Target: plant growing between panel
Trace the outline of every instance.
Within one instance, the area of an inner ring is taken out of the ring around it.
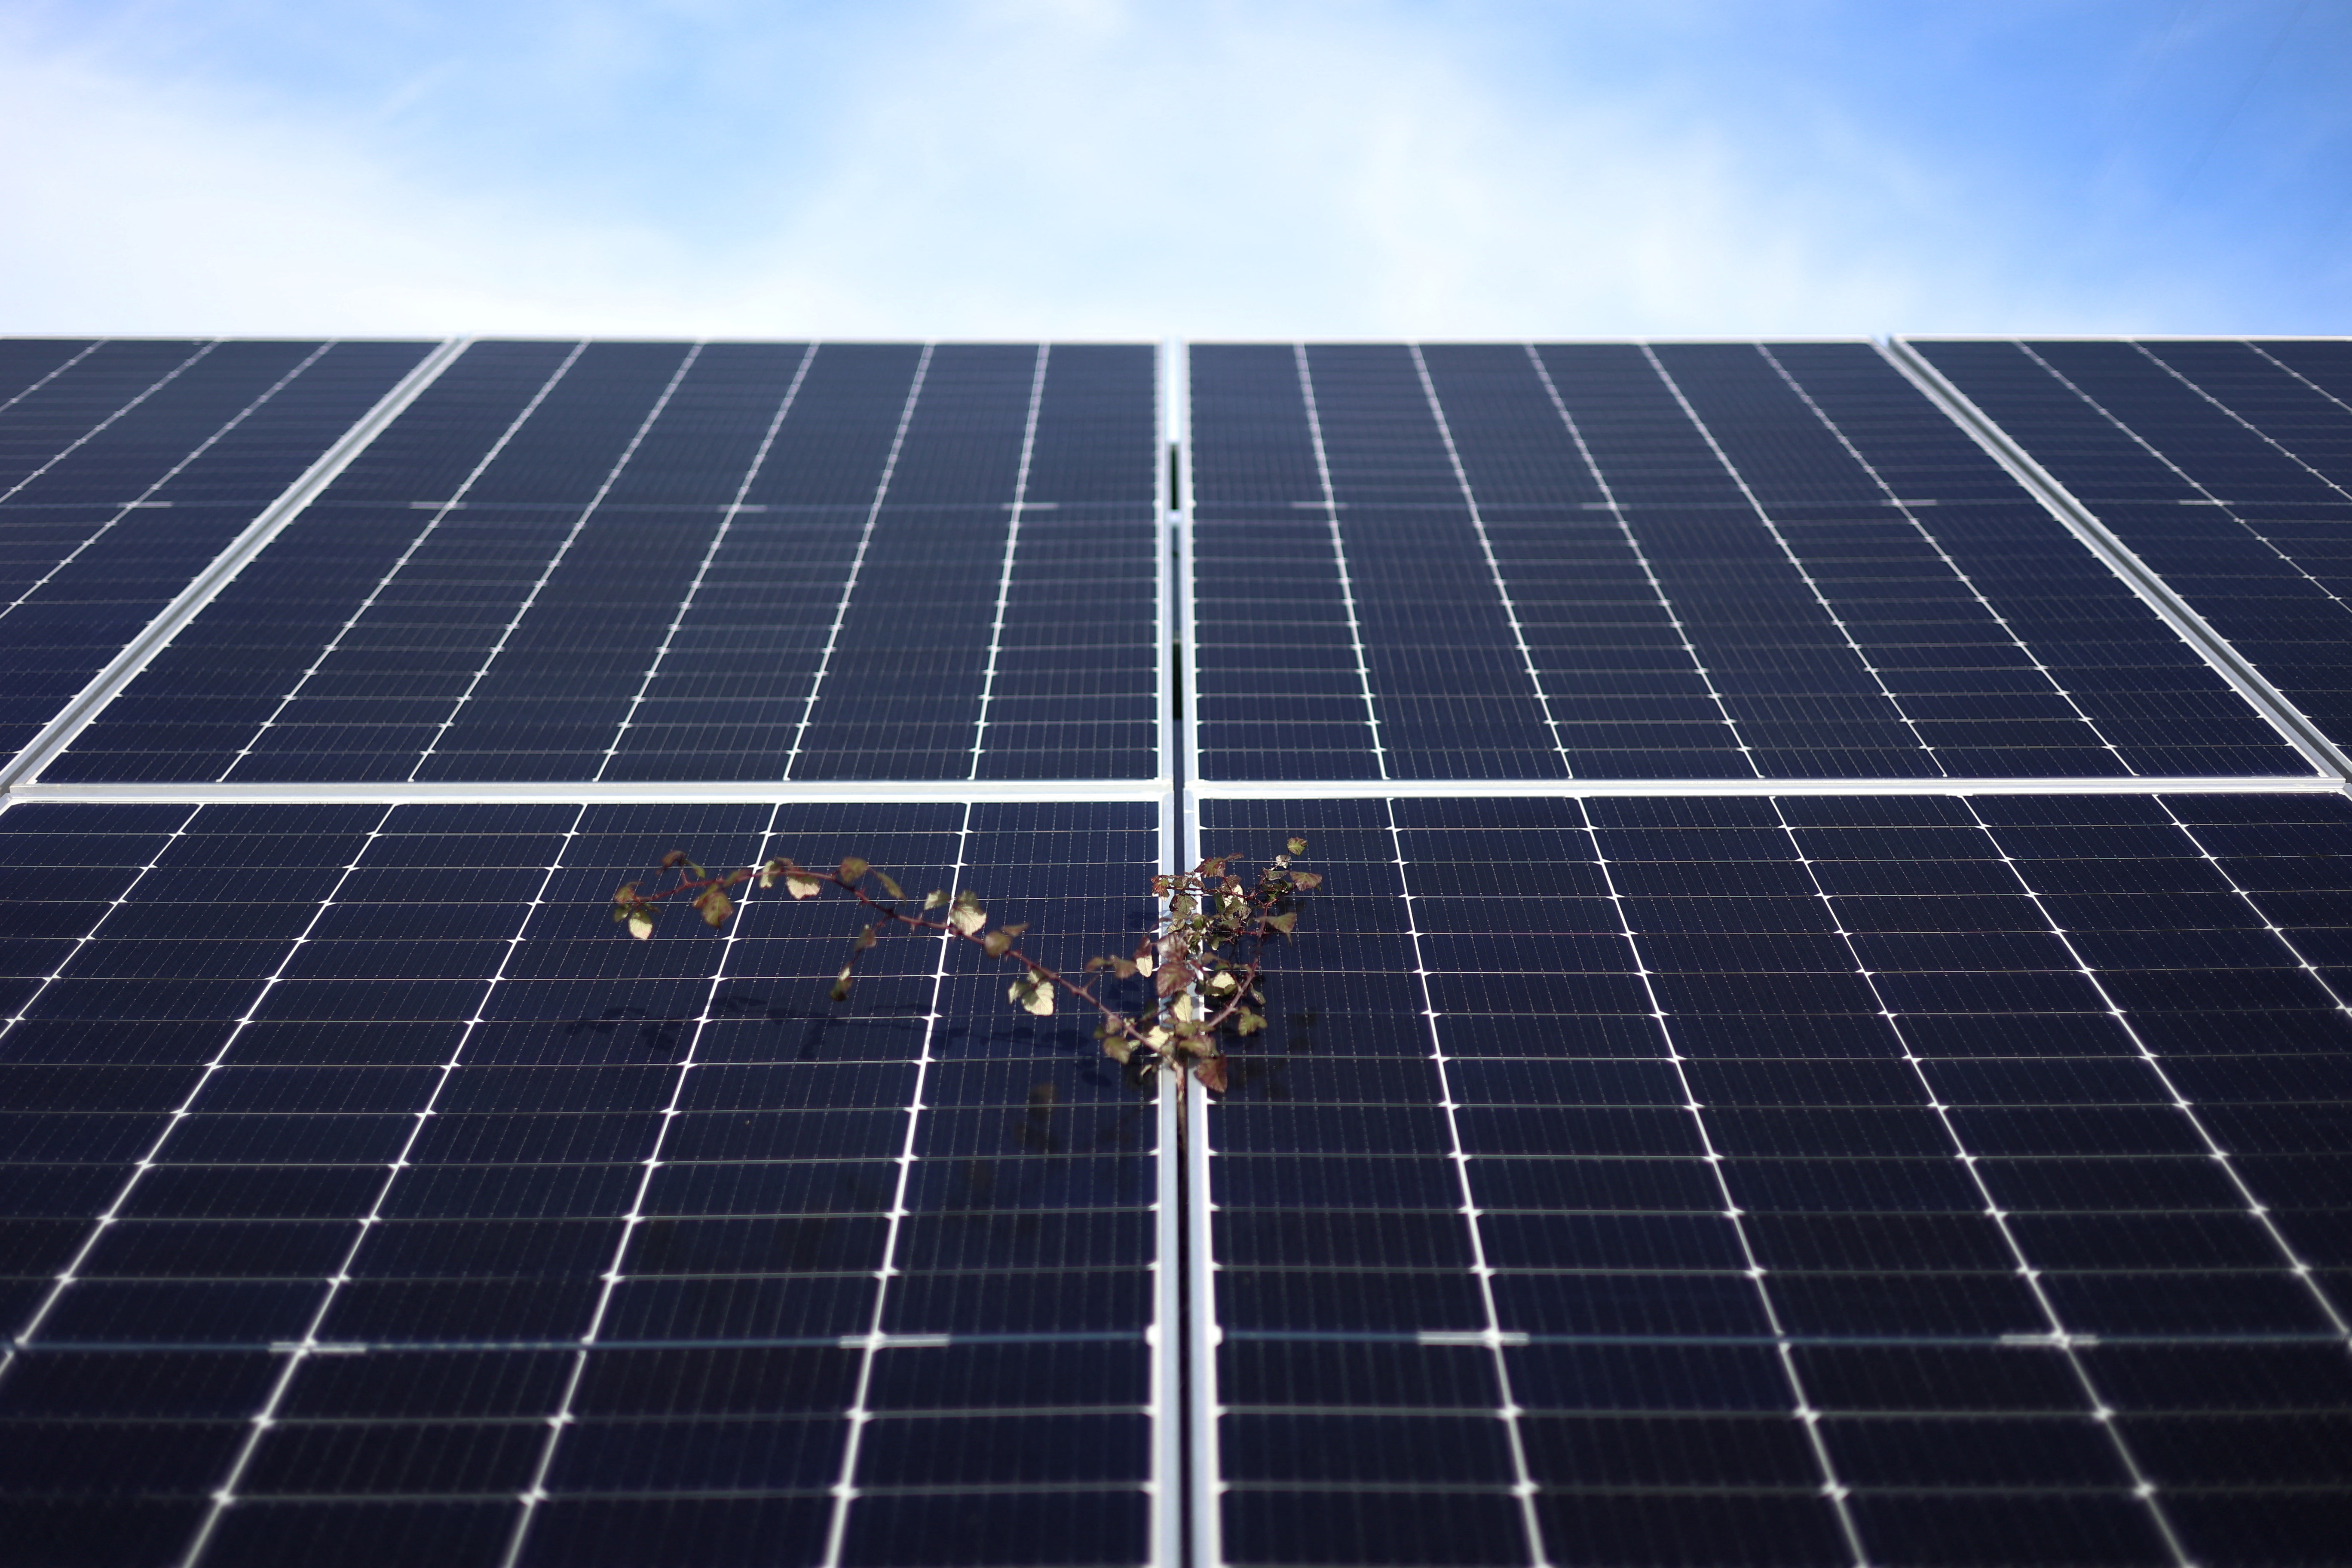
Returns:
[[[1225,1035],[1244,1038],[1265,1028],[1265,962],[1270,943],[1296,932],[1298,897],[1320,885],[1321,876],[1292,867],[1307,844],[1297,837],[1250,879],[1246,863],[1233,856],[1210,857],[1189,872],[1154,876],[1150,889],[1162,911],[1129,955],[1091,957],[1080,980],[1039,963],[1018,946],[1026,923],[991,926],[981,895],[971,889],[929,891],[918,904],[889,875],[854,855],[829,870],[803,868],[787,858],[714,875],[677,849],[663,858],[662,869],[677,873],[675,884],[648,891],[639,881],[625,882],[613,895],[613,919],[640,941],[652,938],[661,903],[684,897],[709,927],[722,928],[737,910],[730,890],[754,879],[764,889],[781,882],[794,900],[843,892],[875,916],[856,936],[830,990],[834,1002],[847,1000],[863,955],[893,932],[930,932],[972,944],[1018,972],[1008,990],[1009,1003],[1035,1016],[1051,1016],[1063,993],[1100,1015],[1095,1037],[1137,1088],[1149,1083],[1155,1069],[1190,1070],[1207,1089],[1222,1092],[1227,1085]],[[1130,1012],[1107,993],[1113,984],[1145,981],[1145,1001]]]

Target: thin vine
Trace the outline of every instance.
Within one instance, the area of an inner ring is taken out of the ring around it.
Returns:
[[[830,989],[835,1003],[848,999],[861,957],[891,933],[928,932],[969,943],[1021,972],[1008,987],[1009,1003],[1035,1016],[1051,1016],[1064,994],[1099,1015],[1096,1038],[1138,1088],[1160,1070],[1189,1071],[1208,1089],[1221,1093],[1228,1085],[1224,1037],[1246,1038],[1265,1027],[1265,963],[1269,945],[1296,932],[1298,897],[1321,885],[1322,876],[1292,867],[1307,851],[1306,839],[1292,837],[1284,851],[1246,879],[1247,863],[1231,856],[1211,857],[1188,872],[1157,875],[1150,885],[1162,913],[1129,955],[1090,957],[1081,980],[1036,961],[1018,945],[1027,923],[992,925],[979,892],[932,890],[917,902],[889,876],[861,857],[848,856],[831,870],[804,868],[785,858],[715,875],[677,849],[663,858],[662,869],[678,873],[675,885],[648,890],[637,880],[623,884],[613,896],[613,918],[638,940],[651,940],[661,905],[682,897],[713,930],[723,927],[737,910],[731,890],[751,881],[767,889],[780,882],[796,901],[843,892],[875,917],[859,931]],[[1147,1000],[1131,1009],[1108,993],[1113,984],[1146,981]]]

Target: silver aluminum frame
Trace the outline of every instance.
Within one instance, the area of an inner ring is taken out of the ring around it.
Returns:
[[[1221,1501],[1224,1489],[1219,1457],[1216,1352],[1223,1338],[1216,1319],[1212,1223],[1213,1207],[1208,1093],[1197,1088],[1190,1073],[1175,1074],[1184,1110],[1183,1175],[1188,1189],[1186,1216],[1189,1269],[1184,1284],[1188,1310],[1186,1352],[1192,1363],[1185,1435],[1191,1463],[1188,1489],[1192,1528],[1192,1561],[1205,1568],[1223,1565]],[[1183,864],[1196,867],[1202,857],[1198,797],[1188,795],[1183,825]]]
[[[2343,779],[2317,775],[2171,776],[2126,775],[2114,777],[1730,778],[1718,779],[1406,780],[1402,779],[1208,781],[1189,792],[1198,799],[1461,798],[1484,797],[1936,795],[2011,795],[2335,794],[2346,786]]]

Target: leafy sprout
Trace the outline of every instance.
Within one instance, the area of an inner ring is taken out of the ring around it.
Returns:
[[[1090,957],[1083,980],[1053,970],[1020,949],[1025,921],[992,926],[981,895],[975,889],[930,890],[916,907],[898,882],[860,856],[847,856],[831,871],[803,868],[786,858],[715,876],[679,850],[664,857],[662,868],[678,873],[676,885],[649,892],[636,880],[621,885],[613,897],[613,918],[638,940],[651,940],[661,903],[683,897],[713,930],[723,927],[738,907],[730,890],[751,881],[771,889],[780,881],[795,901],[819,898],[831,889],[846,895],[876,917],[857,932],[830,989],[833,1001],[847,1000],[862,957],[890,933],[924,931],[975,944],[989,957],[1019,968],[1007,992],[1009,1003],[1037,1017],[1052,1016],[1062,995],[1092,1007],[1099,1017],[1095,1037],[1139,1088],[1159,1069],[1189,1071],[1212,1091],[1226,1088],[1225,1035],[1246,1038],[1265,1028],[1265,963],[1270,944],[1296,933],[1298,897],[1320,886],[1322,876],[1292,866],[1307,850],[1305,838],[1292,837],[1270,863],[1247,875],[1247,864],[1232,856],[1210,857],[1188,872],[1157,875],[1150,885],[1161,914],[1129,955]],[[1140,1005],[1126,1005],[1111,987],[1138,979],[1145,983]]]

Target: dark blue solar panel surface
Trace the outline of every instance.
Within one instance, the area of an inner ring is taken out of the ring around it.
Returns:
[[[718,860],[865,852],[915,889],[956,882],[1012,894],[1048,963],[1129,944],[1148,916],[1157,814],[1148,805],[936,804],[844,806],[16,806],[0,816],[12,921],[5,1062],[6,1321],[21,1344],[0,1374],[0,1478],[11,1562],[68,1563],[594,1563],[814,1562],[824,1557],[851,1425],[861,1430],[840,1562],[1137,1562],[1145,1552],[1154,1116],[1075,1019],[1032,1020],[1006,1006],[1001,972],[929,939],[888,939],[847,1006],[823,994],[855,924],[847,910],[752,894],[723,939],[683,914],[649,945],[632,942],[606,919],[611,887],[683,842]],[[866,1349],[873,1328],[916,1341]]]
[[[246,527],[425,355],[429,345],[415,342],[0,340],[0,759],[23,746]]]
[[[1208,778],[1926,777],[2309,773],[2308,765],[2187,646],[1867,344],[1633,345],[1199,346],[1191,351],[1201,768]]]
[[[2338,743],[2352,742],[2352,342],[2155,341],[1915,341],[1915,346]]]
[[[2352,1304],[2352,806],[2338,795],[1203,802],[1205,849],[1304,832],[1327,882],[1272,985],[1275,1022],[1212,1118],[1223,1551],[1234,1563],[2328,1563],[2352,1554],[2352,1372],[2344,1313]]]
[[[45,772],[48,782],[1139,778],[1156,774],[1156,374],[1150,347],[482,342],[472,346]]]

